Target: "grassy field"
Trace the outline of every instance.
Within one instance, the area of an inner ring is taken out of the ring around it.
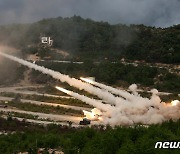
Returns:
[[[50,114],[48,113],[54,114],[58,114],[63,115],[63,114],[67,115],[78,116],[83,116],[83,112],[78,110],[68,109],[58,106],[56,107],[44,105],[37,105],[29,103],[22,103],[18,102],[20,103],[9,102],[8,105],[8,106],[15,107],[18,109],[26,111],[30,111],[35,112],[45,113]],[[3,104],[2,102],[1,104]]]

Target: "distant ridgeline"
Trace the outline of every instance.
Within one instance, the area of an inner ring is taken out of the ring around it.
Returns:
[[[12,46],[20,48],[25,52],[36,53],[38,45],[39,45],[41,36],[48,36],[52,37],[53,41],[53,48],[61,49],[73,53],[72,55],[76,57],[100,59],[119,60],[122,58],[125,58],[133,60],[144,60],[150,62],[176,63],[180,63],[180,24],[172,27],[166,28],[161,28],[149,27],[142,25],[131,25],[129,26],[121,24],[112,25],[106,22],[96,22],[90,19],[84,19],[78,16],[74,16],[70,18],[63,18],[61,17],[48,19],[44,19],[38,22],[30,24],[14,24],[10,25],[0,26],[0,42],[8,44]]]

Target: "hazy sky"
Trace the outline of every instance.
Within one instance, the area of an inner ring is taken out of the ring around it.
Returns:
[[[180,0],[0,0],[0,24],[19,23],[27,23],[37,21],[43,18],[56,17],[60,16],[65,17],[73,16],[74,14],[79,15],[85,18],[90,18],[96,20],[100,20],[107,21],[113,24],[115,23],[132,24],[143,24],[148,25],[165,27],[170,26],[176,24],[180,24]]]

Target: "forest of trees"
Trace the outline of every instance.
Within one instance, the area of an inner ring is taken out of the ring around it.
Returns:
[[[7,121],[0,118],[0,130],[12,131],[16,131],[16,133],[7,135],[0,135],[0,153],[5,154],[11,154],[13,153],[27,151],[31,154],[36,154],[38,148],[59,148],[63,150],[66,154],[74,154],[78,153],[87,154],[135,154],[153,154],[157,153],[164,154],[178,154],[180,149],[155,149],[154,146],[157,141],[180,141],[180,121],[175,122],[171,121],[167,122],[157,125],[152,125],[148,128],[140,126],[134,126],[134,128],[128,127],[117,127],[113,129],[109,125],[104,131],[103,126],[99,128],[95,127],[91,128],[77,129],[70,127],[59,126],[53,125],[49,125],[46,127],[35,125],[31,125],[27,123],[23,122],[19,122],[10,118]]]
[[[48,19],[44,19],[38,22],[30,24],[15,24],[3,26],[0,26],[0,42],[8,44],[22,49],[22,51],[36,53],[37,51],[36,45],[40,42],[40,36],[50,36],[54,39],[53,47],[71,52],[76,58],[82,57],[85,58],[89,58],[102,59],[106,57],[113,60],[120,60],[120,58],[125,58],[135,60],[145,60],[151,62],[176,63],[180,63],[180,25],[173,26],[168,28],[160,28],[150,27],[143,25],[129,25],[129,26],[121,24],[112,25],[106,22],[96,22],[90,19],[84,19],[78,16],[74,16],[70,18],[63,18],[61,17]],[[35,45],[32,47],[28,49],[28,45]]]

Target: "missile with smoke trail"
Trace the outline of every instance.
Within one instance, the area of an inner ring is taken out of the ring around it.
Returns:
[[[180,105],[179,101],[173,101],[170,106],[164,105],[160,99],[157,95],[158,91],[154,89],[152,91],[152,95],[151,99],[141,97],[135,94],[133,95],[127,92],[123,93],[119,93],[119,95],[124,97],[126,100],[115,96],[109,92],[107,92],[113,89],[109,85],[107,89],[106,85],[102,86],[99,82],[98,86],[104,88],[108,90],[105,90],[95,87],[94,86],[76,79],[52,70],[46,68],[12,56],[0,52],[0,55],[15,61],[19,63],[39,71],[45,74],[49,74],[54,78],[59,80],[63,82],[67,82],[71,86],[77,87],[81,90],[83,89],[90,93],[91,93],[111,104],[103,104],[101,101],[90,98],[59,87],[58,89],[65,93],[74,97],[93,106],[103,112],[101,117],[104,124],[109,124],[113,126],[116,125],[129,125],[141,123],[144,124],[153,124],[160,123],[166,120],[170,120],[171,119],[176,120],[180,118]],[[132,86],[131,89],[134,90],[137,86]],[[114,103],[114,106],[109,105]]]
[[[134,99],[135,96],[131,94],[126,91],[117,89],[110,86],[105,85],[101,83],[99,83],[93,80],[91,80],[87,78],[80,77],[81,80],[91,84],[99,87],[108,91],[112,93],[120,96],[128,100],[130,100]]]
[[[88,78],[86,78],[80,77],[81,80],[96,86],[106,90],[114,94],[119,95],[119,96],[125,98],[120,100],[122,101],[120,101],[121,103],[116,104],[119,105],[123,105],[122,102],[126,103],[131,102],[149,102],[150,100],[146,98],[144,98],[137,94],[136,89],[137,89],[137,85],[135,84],[133,84],[128,88],[134,93],[132,94],[126,91],[117,89],[110,86],[105,85],[101,83],[99,83],[93,80],[91,80]],[[152,93],[154,92],[153,90]],[[158,93],[157,91],[156,94]],[[127,100],[124,100],[125,99]]]
[[[90,119],[91,120],[98,120],[102,122],[105,119],[109,117],[111,117],[112,114],[115,109],[115,107],[108,104],[103,104],[102,101],[93,99],[86,96],[82,95],[79,94],[68,90],[61,87],[56,86],[55,88],[62,92],[63,92],[73,97],[86,103],[95,107],[97,108],[92,109],[91,112],[83,110],[83,112],[86,118]]]
[[[113,109],[114,107],[108,104],[103,104],[102,101],[90,98],[86,96],[82,95],[79,94],[65,89],[61,87],[56,86],[56,89],[60,90],[58,91],[62,91],[62,92],[74,97],[75,98],[84,102],[97,108],[100,110],[108,112],[109,111]]]
[[[38,65],[24,60],[7,54],[0,52],[0,56],[1,55],[7,58],[17,62],[28,67],[36,70],[41,72],[45,74],[51,75],[54,79],[57,79],[61,81],[61,82],[65,82],[69,84],[69,85],[77,88],[81,90],[84,90],[88,92],[97,96],[103,100],[107,103],[112,104],[117,104],[117,102],[121,102],[124,100],[120,99],[122,98],[116,97],[107,91],[101,89],[93,86],[87,83],[81,82],[83,81],[73,78],[71,78],[67,75],[61,74],[60,72],[54,71],[50,69],[48,69],[42,66],[38,66]]]

